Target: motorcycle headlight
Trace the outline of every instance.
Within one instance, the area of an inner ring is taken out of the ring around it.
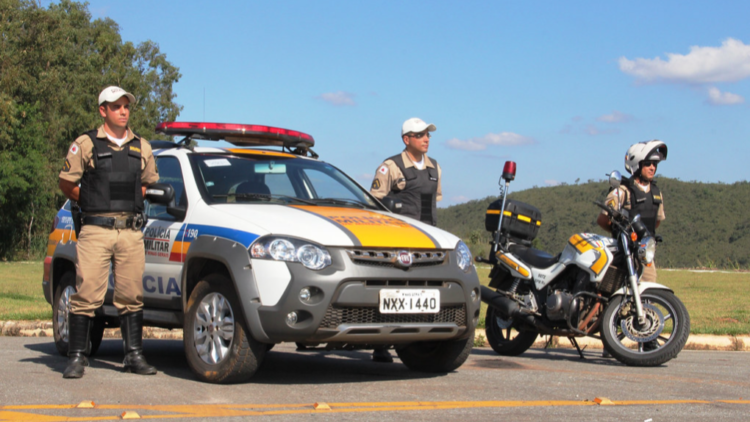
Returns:
[[[456,248],[456,253],[458,262],[457,263],[460,269],[466,271],[473,265],[472,260],[472,256],[468,246],[462,241],[459,241]]]
[[[638,248],[638,254],[639,258],[643,263],[647,264],[651,264],[654,260],[655,253],[656,249],[656,242],[654,238],[650,236],[645,236],[640,242]]]
[[[298,262],[310,269],[315,270],[321,270],[332,264],[329,252],[323,247],[298,239],[271,236],[258,239],[250,246],[249,251],[252,258],[259,259],[270,259],[279,261],[294,262]]]

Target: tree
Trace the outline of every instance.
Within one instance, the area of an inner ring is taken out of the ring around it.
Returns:
[[[39,257],[43,252],[46,241],[48,224],[64,200],[57,186],[57,176],[70,143],[80,134],[101,124],[97,109],[97,95],[105,86],[118,85],[133,93],[139,101],[132,108],[131,129],[152,140],[157,122],[176,119],[182,107],[174,103],[173,85],[181,76],[154,42],[146,41],[136,46],[121,39],[118,25],[110,19],[92,19],[85,4],[64,0],[45,9],[29,0],[0,0],[0,229],[5,234],[0,240],[0,258],[6,259]]]

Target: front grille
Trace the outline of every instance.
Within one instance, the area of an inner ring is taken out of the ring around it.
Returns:
[[[365,280],[365,285],[369,287],[397,286],[420,287],[446,287],[447,283],[441,280],[421,280],[399,279],[393,279],[391,280]]]
[[[356,264],[383,267],[403,267],[398,261],[398,257],[400,250],[353,249],[346,251],[351,260]],[[423,251],[417,250],[415,251],[408,251],[412,258],[412,264],[408,267],[418,267],[433,266],[443,264],[446,258],[446,251]]]
[[[398,324],[419,323],[423,324],[438,323],[454,323],[460,327],[466,325],[466,311],[464,305],[441,307],[440,312],[433,314],[381,314],[377,307],[339,307],[329,306],[319,328],[331,329],[335,329],[342,324]]]

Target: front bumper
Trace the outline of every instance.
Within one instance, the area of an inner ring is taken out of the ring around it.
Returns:
[[[444,261],[436,265],[412,267],[406,270],[381,264],[355,264],[344,249],[329,249],[333,265],[321,271],[312,271],[297,263],[286,263],[292,278],[280,299],[274,306],[259,306],[256,314],[268,342],[292,341],[306,343],[387,344],[409,343],[414,341],[459,339],[469,335],[478,320],[480,303],[478,277],[473,266],[466,273],[457,268],[455,252],[449,251]],[[381,314],[378,309],[379,291],[384,288],[413,289],[436,289],[440,291],[440,311],[435,314]],[[304,288],[311,288],[315,293],[307,303],[300,299],[300,291]],[[287,323],[287,314],[297,312],[297,323]],[[247,319],[256,317],[247,313],[252,309],[245,308]],[[477,294],[472,301],[472,289]],[[264,283],[256,278],[256,283]]]

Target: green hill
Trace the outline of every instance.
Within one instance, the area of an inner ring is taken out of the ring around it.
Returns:
[[[665,238],[657,250],[657,265],[661,267],[680,268],[698,267],[721,268],[750,268],[750,182],[745,181],[732,184],[689,182],[658,176],[657,181],[664,195],[666,219],[657,232]],[[542,214],[542,224],[533,246],[554,254],[562,251],[569,237],[575,233],[584,232],[605,233],[595,224],[599,209],[591,202],[604,199],[610,187],[605,181],[590,181],[583,184],[536,188],[515,192],[511,191],[509,198],[528,203],[538,208]],[[487,205],[499,197],[494,196],[445,208],[438,209],[438,226],[459,236],[469,245],[474,253],[486,256],[489,249],[490,232],[485,231],[484,222]]]

